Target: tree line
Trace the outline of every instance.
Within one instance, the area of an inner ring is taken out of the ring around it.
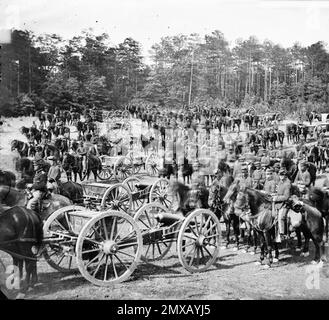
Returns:
[[[223,33],[217,30],[202,37],[197,34],[169,36],[163,38],[151,48],[151,65],[146,64],[141,52],[141,43],[131,38],[127,38],[116,46],[111,43],[109,35],[105,33],[97,35],[90,29],[66,41],[57,34],[36,35],[28,30],[13,30],[11,44],[1,44],[1,70],[0,109],[2,113],[12,110],[18,110],[27,105],[40,109],[45,106],[67,108],[72,105],[79,106],[94,106],[106,109],[119,108],[123,105],[131,103],[161,104],[172,107],[192,105],[235,105],[241,108],[256,106],[263,109],[291,112],[307,108],[315,108],[322,112],[329,106],[329,55],[323,42],[319,41],[305,48],[297,42],[291,47],[285,48],[268,40],[261,42],[253,35],[247,39],[237,39],[233,46],[229,44]]]

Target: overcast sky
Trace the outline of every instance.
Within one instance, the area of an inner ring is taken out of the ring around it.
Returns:
[[[127,37],[132,37],[143,45],[143,54],[147,56],[152,44],[159,42],[161,37],[169,35],[197,33],[203,35],[217,29],[223,32],[227,40],[233,45],[238,38],[247,38],[253,34],[261,40],[268,39],[285,47],[290,46],[297,41],[304,45],[309,45],[320,40],[329,43],[329,1],[325,0],[320,1],[304,0],[295,1],[289,0],[198,0],[63,0],[0,0],[0,29],[11,27],[32,30],[37,34],[46,33],[55,33],[67,38],[80,34],[82,29],[92,28],[97,32],[104,32],[108,33],[113,44],[121,42]]]

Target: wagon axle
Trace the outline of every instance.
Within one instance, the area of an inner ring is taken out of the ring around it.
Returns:
[[[115,254],[119,249],[119,248],[116,242],[112,240],[108,240],[104,242],[103,243],[102,248],[103,252],[107,255],[111,254]]]

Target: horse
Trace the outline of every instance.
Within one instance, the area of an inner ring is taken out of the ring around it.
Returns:
[[[224,198],[225,203],[235,202],[234,207],[243,210],[247,207],[250,209],[250,214],[244,213],[244,219],[250,223],[253,229],[260,237],[261,247],[260,262],[262,265],[265,258],[265,252],[268,252],[269,266],[278,259],[279,255],[278,245],[275,241],[275,218],[272,214],[272,201],[270,197],[264,194],[259,191],[245,186],[241,186],[239,180],[236,180],[229,188]],[[275,254],[275,260],[273,259],[272,250],[272,246],[274,246]]]
[[[305,239],[304,242],[304,246],[302,254],[304,256],[309,256],[309,240],[312,239],[315,249],[314,262],[320,262],[321,256],[321,244],[323,245],[324,222],[320,211],[316,207],[312,206],[312,203],[305,199],[299,200],[297,196],[292,196],[289,202],[285,205],[291,210],[297,214],[295,217],[288,214],[288,216],[293,223],[292,224],[293,228],[295,229],[298,241],[297,248],[301,248],[301,233],[303,233]]]
[[[25,142],[18,140],[14,139],[11,143],[11,151],[14,151],[16,149],[21,157],[27,157],[28,155],[29,148],[29,144]]]
[[[277,133],[277,137],[281,147],[283,146],[283,145],[285,134],[282,130],[278,130]]]
[[[59,150],[60,158],[61,159],[63,158],[63,154],[66,152],[68,152],[69,148],[68,144],[68,140],[64,138],[57,138],[54,143],[54,147],[58,149],[56,150]]]
[[[13,259],[13,264],[19,269],[19,279],[23,279],[23,265],[25,261],[26,277],[25,289],[32,286],[38,281],[37,276],[37,266],[36,257],[32,250],[33,246],[38,250],[41,246],[43,237],[42,222],[37,214],[33,211],[20,206],[15,205],[15,206],[5,211],[0,214],[0,249],[10,254]]]
[[[310,187],[309,190],[308,198],[309,200],[312,204],[314,206],[321,212],[322,216],[325,220],[326,221],[325,228],[326,241],[328,242],[328,233],[329,213],[329,194],[316,187]]]
[[[180,166],[182,166],[182,173],[184,184],[185,182],[190,183],[191,181],[191,180],[193,172],[193,165],[188,163],[188,161],[186,157],[184,157],[184,163]]]
[[[102,171],[102,164],[100,159],[96,156],[90,153],[87,156],[87,163],[85,175],[80,179],[81,181],[85,179],[87,177],[88,180],[91,172],[94,174],[94,180],[97,181],[97,174]]]
[[[232,130],[234,131],[236,125],[238,129],[238,132],[240,132],[240,127],[242,120],[240,118],[234,117],[233,119]]]
[[[79,136],[84,136],[84,135],[87,130],[87,128],[86,123],[79,120],[77,120],[76,123],[76,128],[78,132],[78,136],[81,137]]]
[[[62,166],[67,176],[67,178],[70,182],[72,179],[72,173],[73,171],[74,178],[74,182],[78,181],[77,180],[77,176],[78,174],[81,182],[82,180],[82,173],[83,171],[82,158],[76,155],[73,155],[67,152],[63,154],[63,157]]]
[[[277,133],[273,130],[275,129],[270,129],[268,134],[269,140],[271,144],[271,147],[275,149],[276,147],[276,142],[278,139]]]
[[[21,178],[24,179],[26,183],[32,183],[34,175],[34,173],[33,160],[32,160],[28,158],[24,157],[17,160],[15,166],[16,171],[20,173],[21,174]],[[51,165],[47,162],[44,162],[43,167],[43,169],[47,174]]]
[[[9,186],[14,187],[16,183],[16,178],[15,174],[10,171],[4,171],[0,169],[0,185],[5,185]]]
[[[239,224],[239,217],[236,215],[234,213],[233,207],[223,201],[228,189],[227,187],[221,184],[212,184],[210,187],[210,201],[211,205],[210,206],[211,210],[215,213],[219,220],[223,217],[226,228],[226,248],[228,248],[230,241],[230,236],[231,222],[236,240],[236,248],[239,249],[239,237],[240,233]]]
[[[27,198],[26,194],[24,190],[20,190],[15,188],[2,185],[4,186],[0,186],[0,204],[3,206],[13,207],[14,206],[25,206],[27,202]],[[43,200],[44,205],[42,210],[40,216],[44,221],[49,217],[51,213],[62,207],[72,204],[72,202],[67,198],[61,195],[55,194],[51,194],[48,198]]]
[[[182,183],[178,181],[174,181],[171,185],[171,190],[172,194],[178,198],[178,205],[175,211],[180,212],[185,216],[191,211],[196,208],[199,207],[206,209],[210,208],[209,207],[208,202],[209,195],[209,191],[204,187],[200,186],[196,189],[193,189]]]

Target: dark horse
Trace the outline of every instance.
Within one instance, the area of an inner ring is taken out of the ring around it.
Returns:
[[[43,236],[42,223],[37,214],[33,211],[20,206],[15,206],[0,214],[0,249],[8,253],[12,256],[14,265],[18,268],[20,280],[23,278],[23,265],[25,261],[26,277],[26,282],[25,286],[26,290],[29,286],[33,286],[37,281],[37,262],[35,254],[32,251],[32,247],[40,248],[42,243]]]
[[[321,212],[317,208],[313,206],[311,202],[305,199],[299,200],[297,196],[293,196],[290,201],[287,202],[287,207],[299,215],[293,219],[295,220],[293,227],[295,228],[298,241],[297,247],[301,248],[301,231],[303,234],[305,239],[304,241],[303,256],[308,256],[309,252],[309,240],[312,239],[315,247],[315,251],[314,262],[320,262],[321,256],[321,244],[323,244],[324,223]],[[291,221],[292,220],[291,215],[287,214]]]
[[[14,151],[16,148],[21,157],[27,157],[28,155],[29,148],[29,144],[25,142],[14,139],[11,143],[11,151]]]
[[[83,180],[87,177],[88,180],[90,176],[90,173],[92,172],[94,176],[94,180],[97,181],[97,174],[102,171],[102,164],[100,159],[96,156],[90,153],[87,157],[87,165],[85,175],[84,173],[82,181]]]
[[[176,212],[182,212],[185,217],[190,211],[191,211],[198,207],[204,208],[205,209],[209,208],[208,201],[209,196],[209,192],[206,187],[200,186],[197,188],[191,188],[182,183],[178,181],[174,181],[171,186],[172,194],[177,197],[178,201],[178,207],[176,208]]]
[[[16,178],[15,174],[10,171],[6,171],[0,170],[0,185],[5,185],[14,187],[16,182]]]
[[[329,194],[316,187],[311,187],[309,190],[309,195],[308,197],[313,206],[315,206],[321,213],[326,222],[325,229],[326,240],[328,243],[328,233],[329,213]]]
[[[77,156],[68,153],[64,153],[64,155],[62,165],[64,170],[65,170],[68,180],[72,180],[72,172],[74,176],[74,182],[78,181],[77,180],[77,176],[78,174],[81,182],[83,179],[82,174],[83,168],[82,163],[82,159]]]
[[[255,231],[256,231],[260,238],[261,246],[260,262],[263,263],[266,251],[268,253],[269,265],[273,264],[272,247],[274,245],[275,253],[275,259],[278,259],[279,255],[278,245],[275,241],[275,218],[272,214],[272,201],[270,197],[256,190],[240,185],[240,181],[238,180],[229,187],[223,202],[230,203],[231,201],[235,202],[235,208],[245,208],[247,205],[250,209],[250,214],[246,214],[245,220],[249,221]]]

